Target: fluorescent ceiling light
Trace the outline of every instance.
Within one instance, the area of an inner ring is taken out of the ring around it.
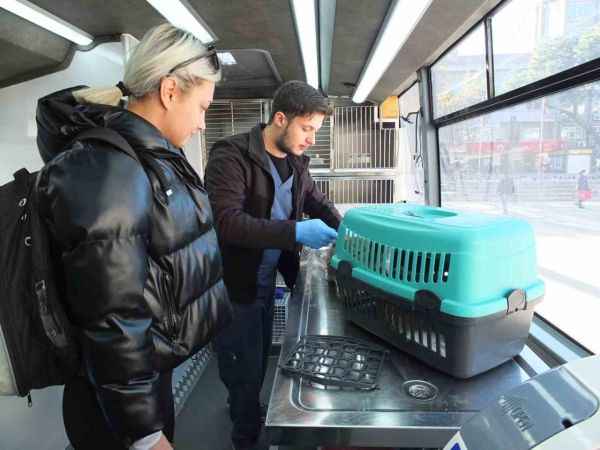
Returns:
[[[191,33],[195,36],[203,43],[210,43],[216,40],[216,36],[211,31],[202,19],[188,2],[184,0],[147,0],[154,8],[172,24],[177,27],[187,31]]]
[[[65,21],[42,9],[26,0],[0,0],[0,8],[3,8],[16,15],[62,37],[82,46],[87,46],[93,42],[93,36]]]
[[[235,65],[237,63],[233,55],[229,52],[219,52],[218,51],[217,56],[221,64],[225,66]]]
[[[380,33],[366,66],[361,75],[359,82],[352,99],[356,103],[363,103],[392,62],[399,51],[430,4],[432,0],[396,0]]]
[[[314,0],[292,0],[292,7],[302,55],[307,83],[317,89],[319,88],[319,70],[317,44],[316,9]]]

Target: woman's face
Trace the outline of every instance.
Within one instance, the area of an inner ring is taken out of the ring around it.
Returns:
[[[213,99],[215,83],[210,81],[202,81],[201,83],[194,86],[184,92],[177,86],[173,91],[173,96],[170,100],[169,108],[166,111],[163,132],[173,145],[180,148],[184,146],[191,136],[200,130],[205,130],[205,114]]]

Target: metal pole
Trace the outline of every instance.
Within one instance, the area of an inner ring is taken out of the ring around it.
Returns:
[[[433,123],[433,112],[431,96],[431,81],[429,69],[424,67],[418,71],[420,100],[421,110],[422,115],[419,121],[421,128],[421,141],[424,170],[424,178],[425,200],[426,204],[434,206],[441,206],[441,186],[439,162],[439,152],[438,133]]]

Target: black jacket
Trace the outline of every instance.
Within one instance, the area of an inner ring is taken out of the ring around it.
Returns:
[[[46,165],[42,170],[39,189],[42,207],[60,258],[59,267],[64,276],[64,296],[69,317],[79,331],[84,369],[88,379],[96,389],[102,408],[110,423],[126,445],[164,427],[156,390],[159,372],[171,370],[205,345],[219,327],[230,321],[231,309],[222,277],[221,259],[207,195],[199,179],[179,149],[170,144],[154,126],[135,114],[121,108],[96,105],[77,105],[69,89],[40,99],[37,110],[38,146]],[[91,127],[107,127],[119,132],[136,151],[142,160],[154,159],[157,169],[171,186],[172,195],[165,196],[155,172],[146,169],[131,157],[105,143],[90,141],[69,143],[75,135]]]
[[[274,183],[270,172],[267,154],[262,136],[263,125],[257,125],[250,132],[229,137],[214,144],[209,154],[209,159],[205,172],[205,181],[213,210],[223,258],[225,282],[232,300],[241,303],[252,303],[256,295],[257,271],[262,258],[263,249],[272,248],[283,250],[278,267],[288,286],[293,287],[298,273],[300,246],[296,245],[295,222],[301,219],[304,213],[313,218],[318,218],[334,229],[338,228],[341,216],[334,206],[317,187],[308,170],[309,160],[307,156],[288,156],[294,173],[293,188],[293,207],[292,220],[269,220],[274,197]]]

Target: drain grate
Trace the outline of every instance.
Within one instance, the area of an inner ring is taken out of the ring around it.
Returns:
[[[428,382],[419,380],[411,380],[413,381],[408,381],[403,384],[403,387],[406,394],[414,399],[426,401],[427,400],[433,400],[437,396],[438,392],[438,388],[432,384]]]
[[[377,381],[386,356],[388,351],[361,340],[353,338],[333,336],[309,335],[301,338],[280,366],[283,372],[300,376],[309,381],[325,386],[349,387],[367,390],[377,389]]]

